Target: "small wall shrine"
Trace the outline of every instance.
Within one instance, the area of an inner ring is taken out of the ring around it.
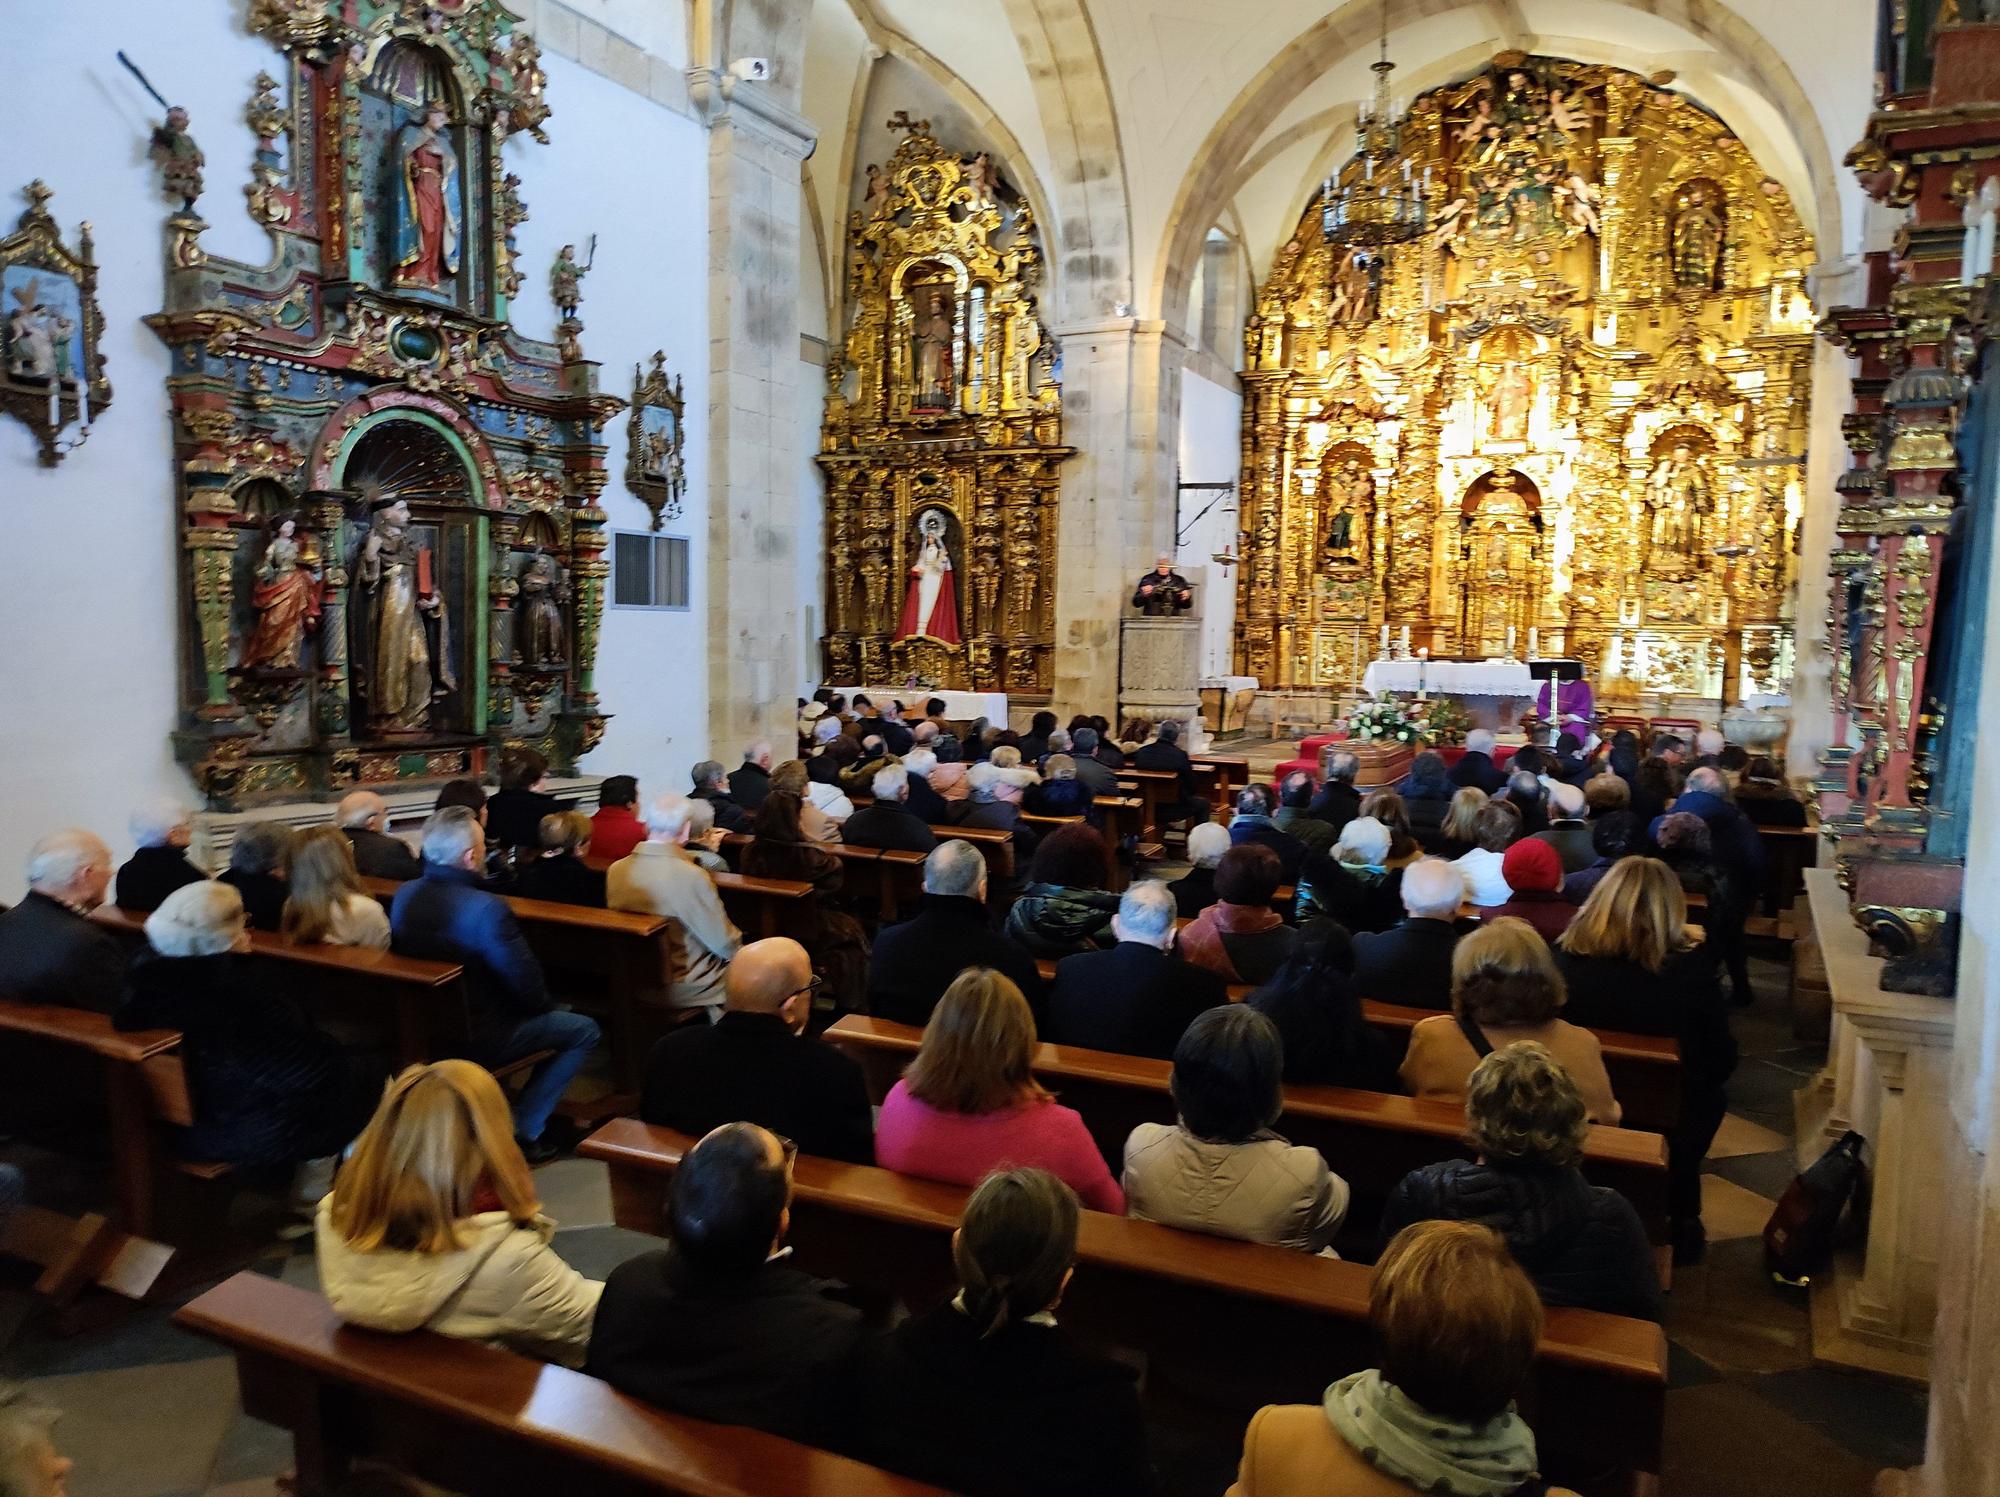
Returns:
[[[164,120],[154,151],[179,210],[168,221],[167,305],[148,321],[173,353],[169,382],[184,552],[182,713],[175,748],[215,807],[480,772],[490,755],[513,744],[534,746],[565,772],[600,739],[606,721],[591,681],[605,586],[602,427],[624,404],[597,391],[597,366],[581,358],[574,304],[566,308],[560,347],[526,339],[509,326],[509,302],[525,281],[513,244],[525,211],[501,148],[522,131],[542,140],[544,77],[534,44],[493,0],[251,0],[248,23],[281,51],[283,76],[261,76],[244,113],[256,143],[246,202],[274,241],[268,266],[211,257],[201,245],[200,160],[180,109]]]
[[[1522,655],[1537,634],[1544,654],[1581,656],[1603,696],[1781,692],[1792,675],[1795,571],[1813,331],[1802,279],[1814,252],[1787,196],[1721,122],[1684,97],[1617,69],[1508,52],[1483,73],[1418,97],[1393,144],[1359,152],[1312,205],[1278,256],[1246,330],[1243,501],[1246,573],[1237,620],[1237,668],[1273,687],[1358,684],[1383,629],[1441,654]],[[1398,243],[1371,243],[1340,231],[1346,202],[1381,190],[1421,199],[1423,233]]]
[[[1039,321],[1034,295],[1042,265],[1032,210],[1002,182],[984,152],[966,161],[931,137],[928,123],[900,115],[890,124],[907,132],[885,169],[870,165],[864,206],[848,221],[847,338],[828,368],[828,395],[819,461],[826,474],[827,633],[823,642],[827,679],[839,682],[919,681],[957,689],[1004,690],[1031,700],[1051,690],[1059,463],[1073,451],[1062,445],[1060,392],[1054,345]]]

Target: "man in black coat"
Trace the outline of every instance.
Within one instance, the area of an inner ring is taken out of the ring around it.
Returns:
[[[1326,781],[1307,806],[1306,815],[1330,825],[1336,834],[1359,815],[1363,797],[1354,782],[1359,772],[1360,764],[1358,757],[1350,752],[1338,751],[1328,756]]]
[[[119,908],[138,913],[152,913],[175,889],[206,879],[206,874],[190,862],[185,853],[191,839],[191,816],[182,804],[169,796],[148,803],[133,814],[128,824],[136,845],[133,857],[118,869],[115,886],[115,902]]]
[[[624,1392],[670,1411],[716,1422],[750,1426],[805,1443],[824,1444],[838,1432],[838,1379],[861,1339],[860,1312],[825,1295],[823,1285],[778,1257],[792,1192],[792,1156],[778,1136],[752,1123],[731,1123],[708,1134],[681,1160],[668,1189],[668,1248],[628,1259],[608,1276],[595,1317],[585,1370]]]
[[[1211,808],[1207,800],[1196,793],[1191,758],[1180,745],[1181,723],[1168,719],[1160,723],[1155,740],[1139,747],[1130,757],[1130,767],[1140,770],[1177,773],[1181,800],[1177,805],[1160,807],[1160,815],[1167,821],[1187,820],[1191,826],[1210,820]]]
[[[120,1005],[127,966],[126,952],[108,930],[92,921],[88,913],[103,904],[113,870],[110,850],[98,837],[79,828],[46,835],[32,846],[27,867],[29,891],[20,904],[0,915],[0,997],[19,1003],[58,1005],[110,1014]]]
[[[1024,764],[1037,764],[1049,751],[1048,736],[1058,728],[1058,717],[1052,712],[1044,710],[1035,713],[1031,721],[1030,731],[1018,740],[1018,747]]]
[[[1019,985],[1040,1027],[1046,1015],[1043,986],[1034,959],[1025,949],[992,928],[986,904],[988,863],[971,842],[953,839],[939,843],[926,859],[921,912],[911,919],[882,929],[875,938],[868,974],[869,1009],[875,1017],[919,1027],[925,1025],[946,988],[966,967],[992,967]]]
[[[731,792],[722,764],[717,761],[701,761],[693,766],[691,776],[693,784],[692,797],[709,801],[714,806],[716,825],[727,832],[749,832],[752,828],[752,817]]]
[[[1114,796],[1119,792],[1115,772],[1099,759],[1100,736],[1095,728],[1084,727],[1076,730],[1072,737],[1072,755],[1076,768],[1076,779],[1088,789],[1092,796]]]
[[[1298,838],[1280,829],[1274,822],[1275,795],[1267,785],[1251,784],[1238,794],[1236,814],[1229,828],[1232,845],[1255,843],[1267,846],[1278,856],[1285,883],[1296,884],[1311,854],[1306,844]]]
[[[742,764],[730,773],[727,780],[730,798],[747,812],[754,813],[770,792],[770,772],[773,761],[773,747],[768,741],[758,741],[745,750]]]
[[[336,822],[350,842],[357,869],[365,877],[379,877],[401,881],[421,876],[421,862],[407,844],[386,832],[387,806],[382,797],[374,792],[363,790],[350,793],[339,802],[335,815]]]
[[[902,720],[903,707],[900,701],[893,701],[884,710],[876,729],[883,738],[886,749],[891,754],[898,757],[910,751],[915,742],[913,730]]]
[[[909,776],[899,762],[879,771],[871,782],[874,804],[857,808],[842,825],[842,841],[853,845],[928,852],[936,845],[935,832],[908,806]]]
[[[1060,960],[1049,1002],[1048,1040],[1053,1043],[1170,1060],[1183,1032],[1199,1012],[1228,1002],[1227,986],[1219,975],[1187,963],[1172,954],[1176,900],[1164,883],[1150,880],[1133,884],[1123,896],[1112,926],[1118,944],[1108,950],[1075,954]]]
[[[288,876],[290,858],[296,836],[287,825],[274,819],[243,822],[229,851],[229,866],[217,877],[220,882],[234,886],[241,896],[250,928],[269,933],[280,931],[284,906],[289,895]]]
[[[1473,786],[1484,791],[1490,796],[1498,794],[1506,785],[1506,776],[1495,763],[1493,753],[1497,742],[1490,730],[1476,729],[1466,735],[1466,753],[1450,769],[1448,779],[1457,787]]]
[[[797,942],[780,936],[746,944],[730,962],[725,979],[726,1007],[716,1024],[685,1024],[659,1040],[649,1059],[640,1111],[642,1120],[698,1136],[731,1121],[751,1122],[792,1139],[803,1153],[861,1164],[873,1164],[873,1122],[869,1095],[859,1065],[830,1045],[805,1036],[815,981],[808,952]]]
[[[1456,915],[1463,897],[1463,877],[1456,868],[1439,858],[1424,858],[1404,869],[1400,892],[1406,918],[1387,931],[1355,934],[1353,983],[1357,994],[1380,1002],[1441,1010],[1451,1008],[1452,956],[1462,932]]]

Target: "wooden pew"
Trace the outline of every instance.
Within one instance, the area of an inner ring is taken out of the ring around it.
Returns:
[[[1332,1087],[1288,1085],[1278,1130],[1295,1143],[1317,1148],[1353,1188],[1355,1200],[1348,1219],[1364,1228],[1372,1224],[1391,1191],[1411,1170],[1449,1158],[1473,1156],[1464,1136],[1464,1109],[1459,1103]],[[1125,1142],[1137,1123],[1174,1121],[1176,1113],[1169,1089],[1170,1062],[1065,1046],[1038,1044],[1031,1064],[1035,1075],[1080,1113],[1115,1175],[1121,1168]],[[1592,1125],[1585,1143],[1582,1171],[1595,1184],[1616,1189],[1631,1202],[1655,1245],[1669,1242],[1665,1138],[1653,1132]],[[872,1097],[879,1103],[920,1047],[921,1029],[850,1014],[826,1029],[824,1038],[853,1056],[868,1075]]]
[[[162,1120],[155,1098],[157,1077],[178,1072],[178,1030],[116,1031],[108,1015],[55,1005],[29,1005],[0,1000],[0,1031],[17,1055],[60,1050],[86,1060],[99,1076],[109,1128],[111,1205],[109,1217],[93,1212],[74,1219],[34,1207],[20,1208],[0,1250],[35,1263],[44,1270],[35,1287],[59,1305],[93,1282],[135,1299],[144,1296],[165,1268],[174,1250],[150,1239],[156,1230],[156,1172],[167,1157],[156,1124]]]
[[[1063,1323],[1082,1335],[1146,1354],[1149,1390],[1176,1387],[1176,1407],[1185,1393],[1228,1411],[1236,1435],[1255,1406],[1272,1401],[1317,1403],[1329,1380],[1375,1363],[1366,1325],[1369,1267],[1272,1247],[1210,1237],[1087,1210],[1081,1214],[1076,1289],[1064,1300]],[[1633,1492],[1635,1474],[1659,1470],[1666,1378],[1665,1339],[1658,1325],[1592,1311],[1552,1309],[1522,1409],[1535,1429],[1546,1474],[1592,1493]],[[965,1188],[803,1155],[795,1163],[790,1241],[799,1267],[923,1307],[953,1292],[949,1239],[969,1194]],[[693,1139],[626,1118],[608,1124],[580,1145],[579,1153],[608,1164],[616,1224],[632,1230],[657,1232],[668,1178]]]
[[[1201,754],[1190,756],[1193,765],[1214,771],[1218,778],[1218,786],[1224,799],[1231,797],[1251,782],[1250,767],[1247,759],[1237,756]]]
[[[973,843],[987,860],[989,894],[1010,882],[1015,874],[1015,846],[1012,832],[1004,828],[969,827],[946,823],[934,825],[932,829],[938,840],[961,840]]]
[[[1787,914],[1804,889],[1803,871],[1817,865],[1820,836],[1819,827],[1810,825],[1803,828],[1757,827],[1765,853],[1766,865],[1758,912],[1745,923],[1750,934],[1772,935],[1789,940],[1794,934]]]
[[[299,1490],[316,1493],[337,1491],[358,1460],[373,1460],[472,1497],[514,1497],[525,1492],[622,1497],[662,1493],[704,1497],[945,1497],[938,1489],[758,1431],[670,1414],[628,1397],[597,1379],[488,1345],[421,1332],[393,1335],[343,1327],[322,1295],[243,1271],[177,1311],[175,1323],[234,1352],[244,1412],[292,1432]]]
[[[1667,1133],[1679,1120],[1682,1088],[1678,1043],[1675,1039],[1595,1029],[1613,1091],[1622,1106],[1624,1128]],[[1421,1020],[1435,1016],[1441,1011],[1362,1000],[1364,1020],[1390,1043],[1398,1065],[1407,1046],[1410,1030]]]
[[[249,932],[251,953],[262,962],[282,965],[283,988],[316,1012],[347,1020],[360,1008],[386,1009],[390,1018],[392,1056],[398,1067],[463,1052],[469,1034],[461,965],[402,956],[391,952],[318,944],[296,945],[268,932]],[[144,915],[106,905],[92,917],[133,942],[144,940]]]

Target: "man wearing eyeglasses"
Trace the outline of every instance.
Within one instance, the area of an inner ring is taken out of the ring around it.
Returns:
[[[689,1150],[672,1177],[667,1204],[668,1248],[626,1260],[607,1278],[594,1321],[585,1370],[625,1392],[668,1410],[719,1422],[746,1425],[809,1443],[825,1443],[837,1433],[836,1383],[861,1336],[860,1312],[827,1296],[824,1284],[784,1262],[795,1149],[790,1140],[746,1122],[717,1128]]]
[[[839,1051],[805,1034],[820,979],[813,974],[806,950],[796,940],[773,938],[746,944],[729,963],[725,976],[725,1009],[717,1024],[683,1026],[660,1040],[650,1057],[641,1107],[643,1120],[698,1136],[729,1121],[750,1121],[795,1140],[804,1153],[870,1165],[874,1160],[871,1106],[860,1066]]]

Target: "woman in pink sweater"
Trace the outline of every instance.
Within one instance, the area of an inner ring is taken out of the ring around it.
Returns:
[[[877,1164],[898,1172],[972,1186],[997,1168],[1032,1167],[1048,1170],[1076,1191],[1086,1208],[1122,1215],[1125,1197],[1076,1111],[1060,1105],[1035,1080],[1029,1067],[1036,1039],[1033,1017],[1019,988],[1008,978],[989,968],[967,968],[947,988],[928,1023],[918,1055],[884,1101],[876,1129]]]

